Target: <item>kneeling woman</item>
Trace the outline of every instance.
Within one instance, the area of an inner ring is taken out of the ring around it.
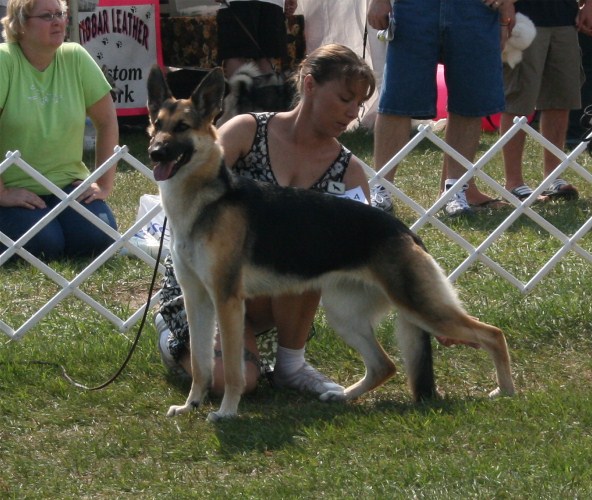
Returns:
[[[337,185],[348,190],[360,187],[366,198],[370,197],[367,179],[359,160],[337,140],[358,115],[360,107],[375,91],[375,79],[369,66],[347,47],[333,44],[318,48],[303,61],[295,75],[298,104],[288,112],[238,115],[220,127],[219,134],[227,165],[239,175],[264,182],[331,193],[333,186]],[[274,385],[321,394],[329,390],[344,389],[320,373],[305,361],[305,348],[320,299],[320,293],[315,291],[301,294],[270,297],[258,297],[247,301],[245,323],[245,359],[247,391],[254,390],[261,372],[257,336],[269,342],[269,335],[261,336],[262,331],[277,331],[277,348],[273,378]],[[175,279],[172,265],[168,261],[160,311],[156,318],[160,339],[159,345],[164,363],[170,368],[190,372],[189,339],[181,293]],[[222,394],[224,385],[222,361],[218,353],[215,363],[212,392]]]

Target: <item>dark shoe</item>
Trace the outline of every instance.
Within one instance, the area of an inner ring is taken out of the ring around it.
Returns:
[[[551,185],[548,190],[543,191],[542,195],[547,196],[551,199],[556,199],[573,200],[578,199],[579,193],[577,189],[572,185],[568,183],[564,180],[558,177]]]
[[[521,202],[527,199],[533,192],[533,191],[529,186],[524,184],[515,188],[513,188],[510,192],[520,200]],[[541,202],[548,201],[549,197],[543,194],[538,196],[536,202]]]

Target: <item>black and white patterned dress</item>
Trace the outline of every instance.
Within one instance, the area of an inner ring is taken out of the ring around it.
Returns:
[[[165,259],[165,274],[162,285],[159,311],[170,330],[168,341],[169,350],[175,361],[179,362],[180,358],[189,350],[189,332],[181,289],[175,277],[171,256]],[[252,113],[257,123],[257,128],[251,149],[246,155],[238,160],[233,168],[233,172],[244,177],[259,181],[278,185],[270,163],[268,149],[268,124],[276,113]],[[330,180],[342,183],[350,160],[352,153],[342,145],[338,156],[319,179],[309,188],[327,193]],[[273,329],[257,335],[257,343],[260,355],[260,364],[262,373],[268,373],[272,370],[275,360],[275,352],[277,348],[277,331]]]

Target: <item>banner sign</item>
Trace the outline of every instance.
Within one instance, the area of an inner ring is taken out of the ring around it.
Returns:
[[[80,3],[78,28],[80,44],[86,49],[103,69],[111,83],[116,89],[115,105],[119,116],[141,115],[146,114],[147,93],[146,84],[150,68],[154,63],[162,64],[160,36],[160,16],[158,0],[139,0],[133,3],[129,0],[99,0],[96,6],[89,0]]]

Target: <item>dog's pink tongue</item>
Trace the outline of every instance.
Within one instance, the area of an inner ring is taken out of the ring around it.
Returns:
[[[176,162],[173,161],[165,163],[160,162],[154,165],[153,171],[154,179],[157,181],[162,181],[167,180],[170,176]]]

